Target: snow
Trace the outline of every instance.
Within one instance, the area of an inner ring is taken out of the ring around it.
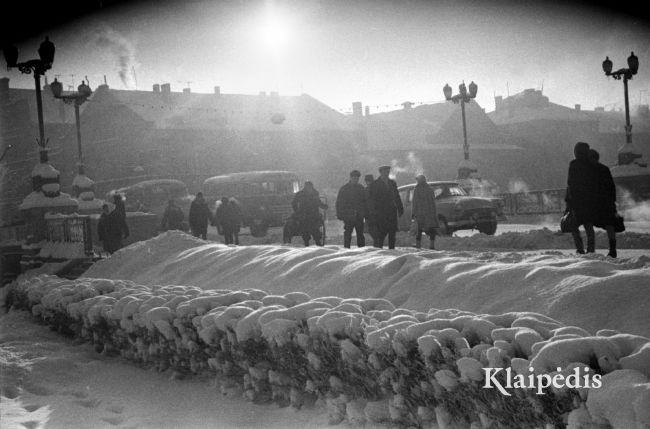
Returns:
[[[78,187],[84,189],[92,187],[94,185],[94,181],[89,178],[84,174],[80,174],[76,175],[72,183],[73,187],[77,186]]]
[[[432,308],[456,308],[473,312],[497,314],[513,311],[539,312],[568,325],[577,326],[593,333],[601,329],[612,329],[631,334],[650,336],[650,257],[650,253],[632,258],[615,260],[599,254],[580,256],[551,251],[535,253],[513,252],[499,252],[383,250],[369,247],[349,250],[336,246],[302,248],[276,245],[234,247],[201,240],[177,231],[170,231],[144,242],[136,243],[93,265],[86,273],[88,277],[131,280],[142,285],[173,284],[195,285],[203,289],[242,289],[254,287],[276,295],[301,290],[312,297],[337,296],[345,298],[385,298],[397,306],[425,312]]]
[[[358,306],[381,321],[375,332],[409,326],[413,336],[423,322],[422,315],[459,316],[425,337],[418,337],[419,348],[429,355],[447,338],[459,340],[460,325],[465,324],[461,310],[494,314],[529,311],[542,313],[567,325],[562,328],[549,319],[518,314],[516,327],[493,330],[500,316],[475,321],[471,328],[480,335],[494,334],[500,338],[487,353],[495,367],[501,363],[507,339],[524,348],[531,348],[531,335],[553,336],[594,334],[603,328],[650,337],[650,250],[642,255],[616,260],[599,255],[580,256],[553,251],[542,252],[440,251],[349,249],[333,246],[307,248],[275,245],[234,247],[201,240],[175,230],[122,249],[89,269],[84,276],[105,279],[107,287],[121,279],[144,285],[191,285],[205,290],[258,288],[272,294],[258,298],[266,305],[293,301],[293,309],[257,311],[238,307],[206,314],[199,323],[208,330],[213,322],[231,326],[231,321],[264,318],[275,322],[259,333],[242,324],[236,336],[263,335],[277,342],[285,341],[284,333],[296,326],[291,319],[307,316],[333,335],[361,321],[361,314],[352,314]],[[213,380],[196,377],[180,380],[173,374],[145,370],[125,360],[96,353],[89,344],[76,342],[35,323],[28,312],[12,311],[0,316],[1,403],[4,417],[10,409],[18,421],[38,421],[50,428],[108,428],[113,426],[147,428],[304,428],[329,427],[327,413],[322,403],[296,411],[271,405],[253,405],[241,398],[241,390],[217,389]],[[635,338],[601,330],[602,342],[628,348],[620,362],[623,369],[604,376],[613,380],[610,386],[591,396],[571,419],[615,420],[621,428],[634,421],[647,421],[648,379],[641,373],[647,370],[648,346],[633,350]],[[456,380],[447,373],[435,374],[441,384],[448,388],[464,379],[477,379],[481,375],[472,355],[457,361],[463,379]],[[543,354],[551,366],[556,358],[575,359],[572,355],[554,356],[553,349],[562,347],[561,338]],[[348,311],[346,320],[324,317],[317,312],[328,308]],[[147,315],[149,323],[167,322],[168,312],[157,310]],[[342,348],[343,358],[353,360],[358,351],[353,347]],[[340,301],[344,298],[384,298],[390,301]],[[400,412],[398,394],[391,400],[391,412]],[[304,302],[309,297],[321,297],[322,306]],[[512,248],[522,244],[513,237],[505,239]],[[446,419],[443,409],[436,409],[440,422]],[[483,238],[464,237],[467,245]],[[129,311],[127,303],[120,311]],[[348,405],[348,414],[356,411]]]
[[[32,191],[23,201],[18,208],[21,210],[25,210],[34,208],[49,207],[78,207],[78,202],[68,194],[62,193],[55,197],[47,197],[40,191]]]
[[[37,177],[39,176],[43,178],[58,178],[60,174],[59,171],[54,168],[51,164],[47,163],[38,163],[33,169],[31,175],[33,177]]]

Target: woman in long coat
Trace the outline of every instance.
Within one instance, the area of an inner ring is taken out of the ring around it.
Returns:
[[[428,184],[424,175],[419,175],[416,177],[417,183],[413,193],[412,212],[412,216],[415,220],[417,224],[416,235],[416,248],[421,248],[421,237],[423,232],[429,236],[430,240],[430,249],[434,249],[434,242],[436,234],[436,230],[439,226],[435,198],[435,192]]]

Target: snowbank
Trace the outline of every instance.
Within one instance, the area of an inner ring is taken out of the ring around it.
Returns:
[[[548,252],[539,254],[443,251],[394,251],[369,248],[347,250],[336,246],[300,248],[287,246],[247,246],[237,247],[207,242],[176,231],[165,233],[147,241],[136,243],[93,265],[86,273],[87,277],[130,280],[142,285],[194,285],[204,289],[242,289],[254,287],[276,295],[300,290],[314,297],[336,295],[344,298],[359,297],[385,298],[397,306],[423,311],[433,308],[455,308],[475,312],[495,313],[513,311],[532,311],[545,314],[566,324],[579,326],[591,332],[603,329],[612,329],[650,337],[650,257],[643,256],[627,260],[615,260],[599,255],[577,256]]]

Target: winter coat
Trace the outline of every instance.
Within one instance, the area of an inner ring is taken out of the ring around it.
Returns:
[[[211,213],[207,204],[204,199],[197,198],[192,201],[189,212],[189,224],[192,231],[206,231],[208,224],[211,219]]]
[[[319,209],[327,209],[327,205],[321,202],[318,191],[314,190],[307,190],[303,189],[295,194],[292,204],[295,216],[294,217],[301,232],[312,229],[315,225],[319,224],[321,217]]]
[[[103,244],[103,249],[110,253],[113,253],[123,247],[123,239],[128,238],[129,234],[129,229],[125,219],[121,212],[116,209],[108,214],[103,214],[101,215],[97,226],[99,239]]]
[[[616,205],[616,188],[610,169],[606,166],[600,163],[595,164],[597,173],[598,193],[599,196],[597,205],[595,226],[603,228],[609,225],[614,225],[615,220],[615,216],[617,212]]]
[[[363,221],[363,218],[366,217],[367,205],[367,194],[365,189],[362,185],[357,183],[355,184],[349,182],[341,187],[338,193],[335,205],[336,207],[336,218],[345,222],[354,223],[358,221]]]
[[[397,185],[395,181],[389,178],[386,183],[380,177],[369,186],[370,201],[372,210],[371,214],[374,225],[378,232],[396,232],[398,228],[398,216],[402,215],[404,210],[402,202],[397,189]]]
[[[181,208],[176,206],[167,206],[164,212],[161,224],[161,228],[164,230],[182,230],[183,226],[184,214]]]
[[[570,162],[568,174],[568,187],[566,197],[567,208],[571,210],[575,215],[579,225],[589,223],[593,224],[597,219],[596,213],[598,209],[600,196],[599,195],[599,183],[597,167],[586,158],[576,158]]]
[[[432,228],[439,228],[434,191],[427,183],[419,183],[414,187],[412,206],[412,213],[418,224],[418,229],[427,232]]]
[[[239,232],[241,223],[241,218],[242,216],[241,211],[237,203],[231,201],[228,203],[222,203],[217,207],[215,215],[215,222],[222,235],[225,232]]]

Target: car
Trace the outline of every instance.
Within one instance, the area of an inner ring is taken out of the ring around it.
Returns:
[[[492,235],[496,233],[499,214],[499,207],[494,198],[488,198],[471,196],[455,181],[431,181],[427,184],[433,188],[436,196],[436,205],[439,223],[439,232],[443,235],[449,235],[458,230],[477,230],[488,235]],[[413,193],[416,183],[402,186],[398,188],[404,207],[404,215],[399,218],[399,229],[403,231],[409,231],[412,214],[412,203]]]
[[[126,211],[137,211],[153,213],[162,217],[169,200],[173,199],[179,207],[184,211],[186,221],[189,214],[189,209],[194,196],[189,194],[186,184],[180,180],[170,179],[156,179],[139,182],[132,185],[112,190],[106,193],[105,199],[112,203],[114,194],[121,194],[124,199]]]

